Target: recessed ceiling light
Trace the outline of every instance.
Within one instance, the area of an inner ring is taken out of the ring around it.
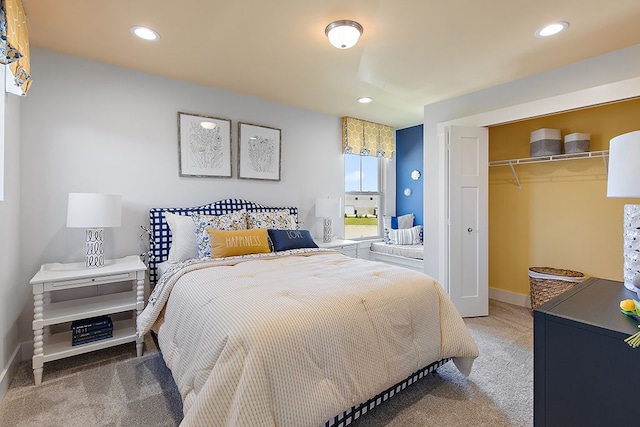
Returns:
[[[373,98],[369,97],[361,97],[356,100],[360,103],[363,104],[371,103],[373,100]]]
[[[569,23],[565,21],[560,21],[545,26],[538,29],[535,33],[535,37],[546,37],[557,34],[567,29],[569,25]]]
[[[160,35],[155,31],[147,27],[138,26],[134,26],[129,29],[133,34],[142,39],[150,41],[155,41],[159,39]]]

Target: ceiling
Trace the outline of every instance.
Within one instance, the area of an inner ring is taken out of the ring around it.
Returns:
[[[355,117],[401,128],[422,123],[424,105],[478,90],[640,43],[640,0],[632,0],[223,0],[23,0],[28,20],[31,45],[37,47],[265,99],[330,115]],[[330,45],[324,33],[325,26],[337,19],[352,19],[364,26],[364,33],[357,45],[351,49],[339,50]],[[537,39],[533,33],[541,26],[558,19],[570,22],[568,30],[554,37]],[[135,38],[128,29],[136,24],[151,27],[161,35],[160,41],[148,42]],[[374,97],[373,104],[358,104],[355,99],[362,96]],[[37,90],[38,70],[32,68],[33,90]]]

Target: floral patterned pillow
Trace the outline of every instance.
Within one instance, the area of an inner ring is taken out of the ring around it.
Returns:
[[[210,257],[211,253],[210,234],[204,229],[209,228],[217,230],[243,230],[247,229],[247,211],[244,209],[227,214],[216,216],[200,214],[192,214],[191,216],[195,225],[195,231],[196,241],[198,248],[198,255],[200,258],[205,257]]]
[[[247,212],[247,229],[258,228],[262,228],[282,230],[289,230],[298,228],[295,216],[290,214],[289,210],[276,210],[278,211],[260,212]]]

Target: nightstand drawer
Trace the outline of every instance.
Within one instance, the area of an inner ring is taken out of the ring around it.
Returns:
[[[356,258],[358,253],[358,243],[357,241],[341,239],[336,239],[329,242],[319,242],[317,243],[320,248],[329,249],[337,251],[347,256],[351,257]]]
[[[110,283],[116,283],[122,281],[134,280],[136,277],[136,272],[130,272],[128,273],[124,273],[78,279],[56,281],[54,282],[44,282],[44,291],[57,290],[80,287]]]
[[[357,246],[353,245],[348,245],[344,246],[340,246],[332,248],[338,251],[347,256],[353,257],[356,258],[357,256]]]

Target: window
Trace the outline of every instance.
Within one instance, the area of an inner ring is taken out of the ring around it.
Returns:
[[[376,237],[380,236],[379,218],[381,194],[380,190],[381,166],[381,157],[363,156],[351,154],[345,154],[345,215],[344,222],[346,239]]]

